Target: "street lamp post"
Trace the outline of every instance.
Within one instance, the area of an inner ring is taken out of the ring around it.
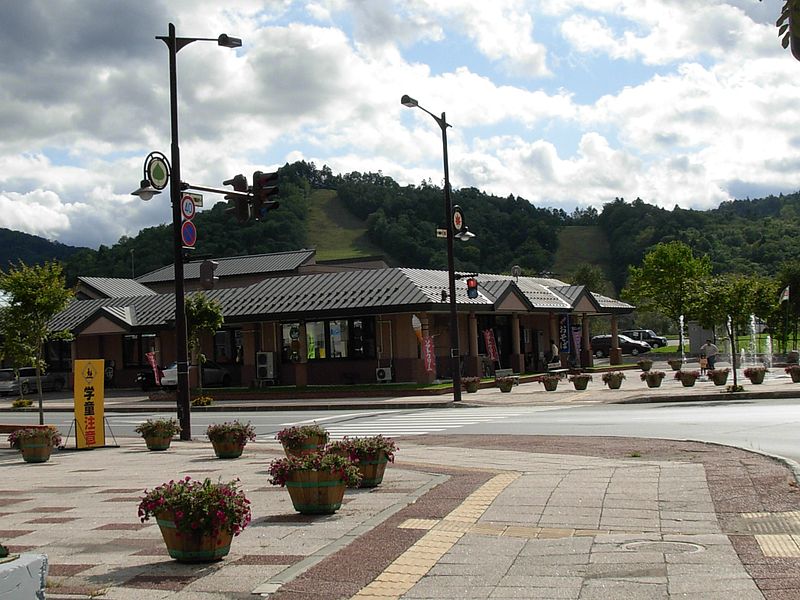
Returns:
[[[179,50],[193,41],[215,41],[221,46],[232,48],[241,47],[241,40],[224,34],[216,38],[190,38],[176,37],[175,24],[169,23],[168,36],[155,36],[167,45],[169,53],[171,140],[171,161],[170,192],[172,208],[175,290],[176,356],[177,370],[177,411],[179,423],[181,427],[180,440],[191,440],[191,430],[189,386],[189,372],[187,342],[187,329],[184,294],[184,277],[183,246],[181,234],[181,210],[182,184],[180,168],[177,97],[176,55]]]
[[[450,336],[451,340],[450,349],[453,377],[453,387],[454,401],[461,401],[461,394],[460,351],[457,310],[455,292],[454,245],[454,237],[451,192],[450,188],[447,137],[446,129],[451,126],[446,122],[446,116],[444,111],[440,117],[420,106],[416,100],[407,95],[403,95],[400,103],[407,107],[417,107],[432,117],[440,127],[442,135],[444,174],[444,190],[448,270],[450,318]]]

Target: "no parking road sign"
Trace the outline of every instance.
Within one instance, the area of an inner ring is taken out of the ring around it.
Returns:
[[[196,227],[192,221],[187,220],[182,223],[181,230],[181,237],[184,249],[193,249],[197,239],[197,231]]]

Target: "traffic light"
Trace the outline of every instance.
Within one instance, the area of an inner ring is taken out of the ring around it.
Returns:
[[[478,282],[476,278],[471,277],[466,280],[467,286],[467,292],[468,298],[473,299],[478,298]]]
[[[266,216],[268,211],[279,207],[278,201],[270,201],[269,198],[278,194],[279,190],[277,185],[278,181],[278,172],[265,173],[260,171],[253,172],[253,179],[252,192],[253,196],[252,205],[252,215],[257,220],[263,220]]]
[[[778,35],[781,39],[783,48],[789,47],[794,58],[800,61],[800,3],[795,0],[786,0],[781,15],[775,24],[779,29]]]
[[[199,272],[200,270],[200,279],[201,287],[206,290],[213,289],[215,280],[220,279],[213,274],[219,264],[217,261],[209,260],[204,260],[200,265]]]
[[[241,223],[247,222],[251,216],[250,211],[249,199],[237,194],[235,195],[225,196],[225,200],[232,200],[235,204],[225,210],[234,214],[237,220]],[[248,186],[246,176],[239,174],[228,180],[223,181],[223,185],[232,185],[235,191],[244,194],[248,193]]]

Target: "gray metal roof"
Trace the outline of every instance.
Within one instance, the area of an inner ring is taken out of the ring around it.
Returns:
[[[307,250],[302,250],[245,256],[218,258],[212,259],[219,263],[214,275],[221,278],[225,277],[263,273],[276,273],[293,271],[315,257],[315,249]],[[169,265],[135,278],[140,283],[153,283],[174,281],[174,265]],[[184,266],[184,280],[199,279],[200,275],[199,271],[202,260],[188,262]]]
[[[597,293],[591,292],[592,295],[597,303],[603,310],[607,310],[611,312],[629,312],[635,309],[635,306],[614,298],[608,297]]]
[[[448,310],[449,302],[441,293],[448,290],[448,272],[444,271],[398,268],[383,268],[275,277],[241,288],[224,288],[205,292],[208,297],[221,303],[226,322],[231,323],[268,319],[317,318],[424,310],[429,311]],[[74,301],[50,322],[54,329],[78,330],[96,318],[99,309],[130,330],[143,330],[167,327],[174,318],[175,295],[168,293],[124,298],[108,298]],[[510,292],[522,294],[534,310],[570,311],[570,304],[535,278],[514,278],[500,275],[478,274],[480,284],[478,298],[468,299],[465,279],[456,281],[456,302],[461,308],[470,307],[474,310],[492,311],[497,300]],[[630,305],[602,296],[594,295],[597,302],[613,309],[633,309]]]
[[[94,290],[99,294],[108,297],[129,297],[136,296],[153,295],[155,292],[133,279],[121,278],[89,277],[81,277],[77,277],[81,283]]]

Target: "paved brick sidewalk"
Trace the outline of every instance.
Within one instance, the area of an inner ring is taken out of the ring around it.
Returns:
[[[14,551],[45,552],[51,561],[48,599],[92,598],[119,600],[253,598],[253,591],[275,600],[315,600],[346,598],[715,598],[724,589],[728,598],[800,598],[800,516],[800,492],[788,469],[771,459],[732,448],[695,443],[637,439],[458,435],[417,437],[402,441],[398,459],[378,489],[348,491],[342,510],[329,517],[306,517],[295,514],[285,490],[268,485],[266,470],[269,460],[281,454],[275,443],[249,444],[241,460],[215,460],[209,444],[176,441],[167,453],[146,452],[142,440],[126,439],[120,449],[56,453],[49,463],[29,466],[10,450],[0,450],[0,538]],[[208,565],[181,565],[168,558],[156,525],[139,523],[135,509],[142,490],[184,475],[227,479],[239,477],[253,503],[254,521],[235,541],[227,559]]]

